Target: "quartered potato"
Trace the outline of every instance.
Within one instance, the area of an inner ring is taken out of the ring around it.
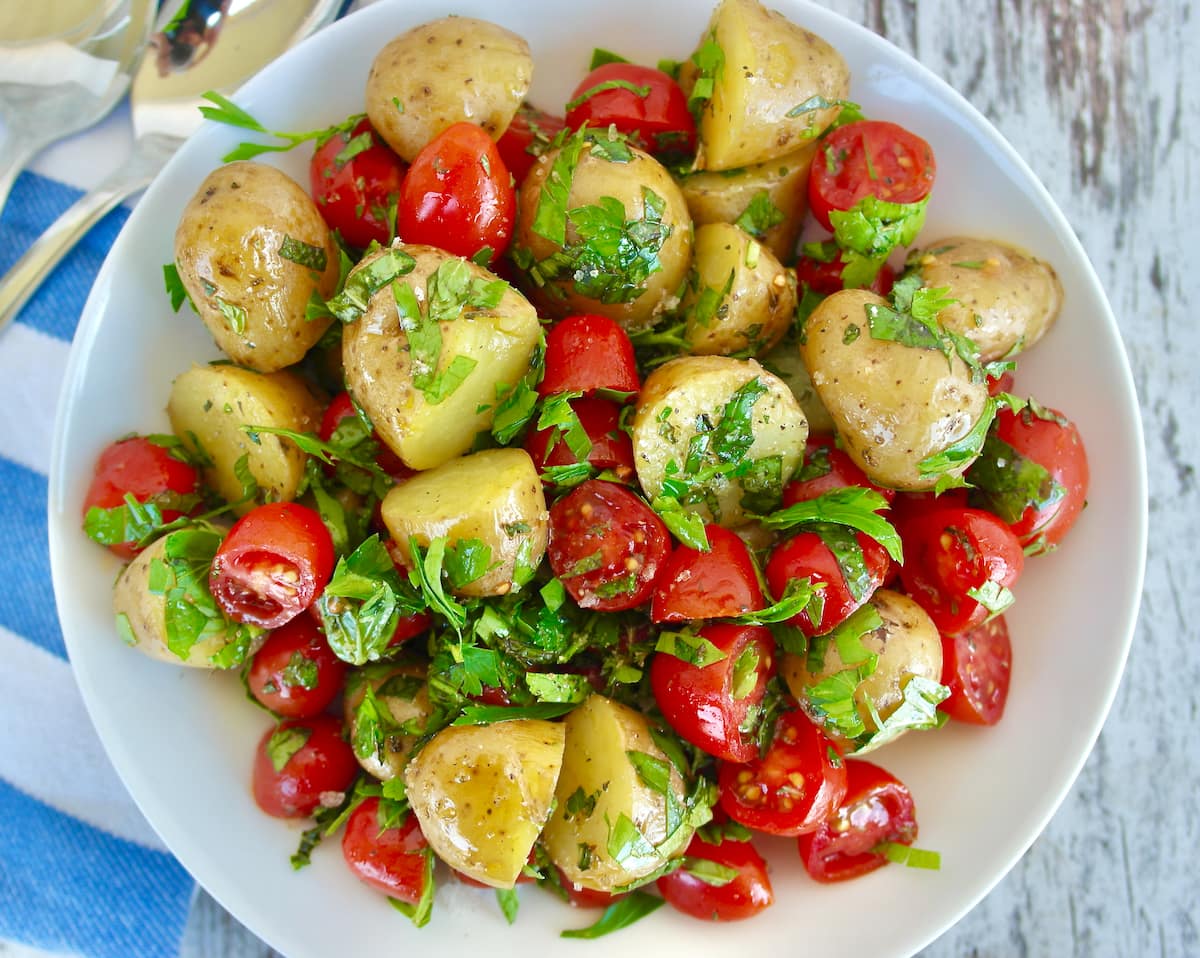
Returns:
[[[948,359],[940,350],[908,346],[900,342],[873,338],[868,325],[867,304],[888,305],[883,298],[865,290],[844,290],[827,297],[808,317],[800,350],[819,397],[828,410],[843,441],[845,450],[873,482],[886,487],[905,490],[933,489],[940,475],[962,475],[972,460],[938,474],[923,470],[919,464],[964,438],[982,417],[987,399],[986,383],[972,381],[971,371],[956,353]]]
[[[230,503],[242,498],[242,483],[234,468],[243,456],[266,501],[292,501],[304,475],[307,454],[286,438],[266,432],[249,433],[243,427],[261,426],[301,433],[316,431],[322,418],[323,407],[301,378],[286,370],[265,374],[232,365],[195,366],[175,379],[166,408],[174,432],[203,464],[204,482]]]
[[[301,186],[275,167],[251,162],[234,162],[218,168],[207,177],[185,209],[175,235],[175,260],[181,282],[219,347],[237,363],[267,373],[297,363],[321,337],[331,321],[327,318],[308,321],[305,310],[314,291],[325,299],[333,293],[339,274],[339,255],[331,233],[315,203]]]
[[[471,596],[503,595],[526,584],[542,560],[548,539],[549,515],[539,475],[529,455],[520,448],[508,448],[482,451],[447,463],[402,482],[389,492],[381,506],[383,520],[406,562],[412,563],[408,539],[414,536],[422,547],[441,536],[449,538],[448,547],[461,549],[463,543],[474,539],[485,556],[481,561],[487,572],[472,581],[453,585],[457,594]]]
[[[366,256],[351,273],[351,281],[395,249],[413,258],[415,268],[375,291],[361,316],[346,325],[343,334],[343,359],[348,390],[369,416],[383,441],[412,469],[429,470],[469,451],[478,433],[490,429],[499,388],[512,387],[525,375],[542,331],[536,312],[521,294],[489,272],[470,262],[430,246],[401,245]],[[402,317],[397,295],[407,298],[409,314]],[[414,349],[412,333],[420,336],[421,348]],[[437,336],[425,327],[437,325]]]
[[[739,418],[752,438],[738,459],[759,464],[741,478],[719,475],[704,484],[703,493],[685,507],[709,520],[731,528],[747,520],[750,511],[742,500],[751,492],[776,496],[781,489],[802,462],[809,427],[803,412],[787,385],[754,361],[715,356],[697,356],[674,359],[655,369],[646,379],[637,404],[631,433],[638,479],[648,498],[652,499],[662,492],[666,478],[685,469],[694,436],[710,432],[717,447],[703,463],[711,466],[732,444],[721,440],[721,423],[731,401],[751,399],[746,416],[735,416],[723,429],[729,430]]]
[[[998,241],[963,237],[952,237],[928,244],[923,250],[910,254],[909,262],[918,268],[924,287],[949,287],[949,296],[958,301],[940,311],[938,319],[945,327],[969,337],[979,346],[982,362],[990,362],[1028,349],[1044,335],[1057,318],[1063,302],[1063,289],[1052,266],[1010,245]]]
[[[704,42],[714,42],[720,49],[723,61],[715,70],[712,95],[702,109],[698,126],[700,145],[695,167],[707,170],[730,170],[784,156],[815,140],[837,116],[841,103],[849,94],[849,69],[840,54],[821,38],[790,21],[777,11],[767,9],[757,0],[721,0],[701,41],[701,61]]]
[[[374,59],[366,84],[366,110],[372,126],[395,151],[408,163],[435,137],[457,122],[471,122],[481,127],[494,139],[501,137],[529,90],[533,66],[529,46],[523,38],[495,24],[470,17],[451,16],[416,27],[390,41]]]
[[[564,724],[530,719],[516,719],[488,725],[450,726],[437,733],[410,763],[404,774],[407,795],[426,839],[441,859],[470,878],[498,888],[513,888],[551,811],[564,757]]]
[[[360,766],[375,778],[386,781],[402,774],[427,719],[433,710],[429,698],[424,668],[413,665],[400,665],[388,662],[373,664],[351,672],[347,684],[344,703],[344,714],[351,744]]]

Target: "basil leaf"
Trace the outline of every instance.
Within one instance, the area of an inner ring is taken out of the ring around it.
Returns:
[[[312,733],[312,729],[302,726],[293,725],[285,728],[280,728],[273,732],[266,743],[265,750],[276,774],[281,773],[293,756],[305,746]]]
[[[533,232],[562,248],[566,243],[567,205],[574,174],[585,141],[582,135],[578,133],[566,139],[552,163],[551,168],[542,186],[531,228]]]
[[[665,904],[665,900],[641,891],[635,891],[608,906],[598,920],[590,926],[583,928],[563,931],[559,935],[564,938],[595,939],[627,927],[650,914]]]
[[[289,235],[285,235],[278,252],[281,257],[318,273],[323,273],[327,265],[326,251],[322,248],[296,239]]]
[[[575,702],[544,702],[526,706],[506,706],[468,705],[451,724],[455,726],[468,725],[484,725],[516,719],[552,720],[566,714],[575,708]]]
[[[855,529],[878,541],[896,562],[903,561],[903,546],[899,535],[889,521],[879,514],[877,510],[888,508],[888,503],[878,492],[862,487],[852,486],[830,491],[810,500],[800,502],[765,517],[761,522],[770,529],[789,529],[815,522],[834,523]]]

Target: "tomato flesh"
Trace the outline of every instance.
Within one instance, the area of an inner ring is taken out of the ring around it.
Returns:
[[[333,441],[338,430],[346,420],[357,420],[358,414],[351,397],[348,392],[344,391],[335,396],[327,407],[323,415],[318,434],[322,441],[328,443]],[[374,429],[370,436],[378,447],[374,459],[379,468],[398,481],[410,477],[415,474],[414,470],[404,464],[398,455],[390,449]],[[332,474],[336,470],[331,466],[327,466],[327,473]]]
[[[651,621],[661,623],[735,616],[764,608],[765,602],[752,558],[743,540],[735,533],[715,524],[707,524],[704,529],[710,548],[704,552],[682,544],[674,549],[664,564],[654,594],[651,607]]]
[[[784,489],[783,498],[784,507],[816,498],[821,495],[841,488],[856,487],[867,488],[881,495],[888,503],[892,502],[896,495],[896,491],[874,485],[847,453],[837,447],[835,438],[832,434],[817,433],[810,434],[807,441],[803,466],[796,476]]]
[[[610,390],[618,392],[638,392],[640,385],[634,349],[628,334],[611,318],[596,315],[581,314],[568,317],[555,324],[547,334],[544,377],[538,388],[543,397],[566,392],[578,392],[590,397],[596,390]]]
[[[765,861],[750,842],[727,839],[716,844],[710,843],[697,836],[692,839],[685,853],[685,865],[658,880],[656,886],[668,903],[681,912],[703,920],[726,921],[740,920],[752,917],[771,905],[774,899]],[[687,863],[708,862],[736,871],[736,876],[721,884],[714,884],[694,874]]]
[[[311,616],[298,616],[271,633],[254,657],[247,675],[247,685],[252,696],[261,704],[277,714],[290,718],[305,718],[319,714],[336,698],[343,684],[346,666],[332,651]]]
[[[1009,632],[1005,618],[1002,614],[958,635],[942,636],[943,664],[941,683],[949,688],[952,694],[937,707],[955,719],[977,725],[994,725],[1002,718],[1008,694],[1012,667],[1012,650]]]
[[[576,88],[568,105],[565,120],[569,129],[576,130],[584,125],[601,130],[614,126],[620,132],[630,136],[636,145],[657,156],[694,154],[696,147],[696,125],[688,108],[687,97],[677,82],[664,72],[653,68],[627,63],[607,63],[592,70]]]
[[[527,103],[523,103],[497,142],[497,147],[515,182],[520,185],[537,160],[537,155],[550,147],[550,143],[559,132],[566,127],[562,118],[543,111]]]
[[[256,802],[263,811],[275,817],[288,818],[309,816],[322,804],[338,804],[358,773],[358,764],[350,745],[343,739],[341,720],[329,715],[319,715],[305,719],[289,719],[266,731],[258,745],[253,766],[252,787]]]
[[[587,436],[591,446],[585,460],[598,471],[608,470],[624,481],[635,474],[632,442],[628,434],[620,428],[621,408],[612,401],[595,398],[579,398],[569,402]],[[578,464],[578,459],[557,427],[549,427],[545,429],[531,431],[525,442],[525,447],[539,473],[543,473],[549,468]]]
[[[352,129],[335,134],[315,151],[310,163],[310,182],[312,195],[323,218],[330,228],[338,230],[348,244],[361,249],[373,242],[387,244],[392,237],[395,213],[407,165],[382,140],[367,119],[363,118]]]
[[[391,897],[410,904],[418,904],[425,890],[427,857],[432,854],[415,815],[409,812],[396,824],[389,823],[380,810],[386,806],[378,797],[368,797],[349,815],[342,841],[343,856],[350,870],[363,882]]]
[[[797,260],[796,267],[797,281],[822,296],[827,296],[846,288],[843,279],[843,273],[846,263],[843,255],[838,255],[835,259],[823,260],[808,256],[802,256]],[[866,288],[882,296],[888,296],[895,282],[895,272],[890,265],[884,263]]]

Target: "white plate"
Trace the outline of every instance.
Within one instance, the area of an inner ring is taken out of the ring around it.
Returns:
[[[909,736],[878,756],[913,788],[921,825],[920,845],[943,853],[939,873],[891,867],[842,886],[819,886],[804,876],[791,841],[763,843],[771,858],[777,906],[747,924],[706,925],[664,910],[614,937],[591,943],[560,940],[557,931],[593,920],[534,888],[523,889],[517,926],[507,928],[490,893],[447,883],[439,892],[432,924],[419,932],[344,869],[336,840],[318,850],[312,866],[294,874],[288,863],[301,827],[267,818],[255,808],[248,786],[253,745],[266,725],[263,714],[246,701],[236,677],[167,667],[124,648],[113,630],[108,595],[118,564],[79,532],[79,510],[93,462],[103,445],[130,430],[162,431],[169,381],[191,363],[217,357],[210,339],[194,316],[169,312],[160,266],[171,259],[173,230],[188,197],[240,134],[209,124],[175,157],[135,210],[100,274],[79,326],[66,378],[51,469],[50,540],[54,581],[66,643],[88,708],[115,766],[152,825],[201,884],[253,931],[291,957],[373,953],[384,942],[433,954],[527,955],[548,949],[593,955],[614,952],[690,956],[720,945],[766,953],[903,955],[925,946],[982,898],[1029,846],[1062,800],[1089,752],[1114,696],[1133,631],[1144,563],[1146,516],[1145,459],[1134,391],[1116,325],[1094,272],[1066,221],[1025,164],[979,114],[940,80],[872,33],[802,0],[774,0],[790,17],[833,42],[853,68],[853,97],[871,115],[907,124],[931,142],[939,161],[925,239],[962,231],[1012,240],[1054,264],[1066,289],[1066,307],[1056,329],[1022,362],[1017,385],[1074,417],[1086,441],[1092,472],[1090,506],[1060,552],[1030,561],[1011,614],[1016,660],[1007,715],[995,729],[957,727]],[[563,102],[585,71],[594,45],[614,49],[642,63],[687,56],[708,19],[705,0],[576,0],[565,19],[560,0],[499,4],[474,0],[409,0],[370,6],[288,54],[248,85],[237,100],[272,129],[317,129],[363,109],[363,85],[373,55],[388,38],[417,23],[451,12],[499,20],[530,40],[536,65],[533,101],[551,108]],[[303,182],[307,173],[301,150],[277,161]]]

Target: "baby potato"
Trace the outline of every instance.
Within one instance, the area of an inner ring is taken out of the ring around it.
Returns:
[[[928,245],[925,249],[911,254],[909,261],[918,267],[924,285],[932,288],[949,286],[950,294],[957,302],[940,311],[938,318],[945,327],[969,337],[979,346],[982,362],[989,362],[1030,348],[1045,334],[1057,318],[1063,302],[1063,289],[1052,266],[1010,245],[998,241],[963,237],[952,237]]]
[[[409,756],[420,735],[401,728],[409,723],[422,729],[433,708],[429,699],[424,668],[386,662],[373,664],[351,672],[347,685],[344,703],[344,717],[356,758],[363,769],[376,778],[384,781],[400,776],[409,762]],[[364,705],[370,687],[373,701]]]
[[[775,498],[802,462],[808,430],[803,411],[786,385],[754,361],[715,356],[698,356],[673,359],[654,370],[646,379],[636,407],[631,434],[638,480],[650,500],[661,494],[672,462],[674,470],[683,471],[694,436],[707,432],[719,437],[723,415],[730,401],[758,393],[749,408],[747,426],[752,440],[739,459],[763,464],[741,477],[718,475],[704,485],[696,502],[687,502],[687,508],[706,519],[731,528],[747,520],[751,511],[743,501],[750,492]]]
[[[525,374],[542,332],[535,309],[521,294],[478,265],[427,245],[401,245],[366,256],[351,273],[351,279],[396,249],[414,259],[414,269],[373,293],[362,316],[344,326],[342,349],[347,388],[369,416],[383,441],[412,469],[430,470],[470,450],[478,433],[491,429],[498,388],[515,385]],[[408,331],[436,320],[435,352],[428,352],[429,329],[422,331],[426,352],[415,351]],[[397,292],[405,293],[418,317],[400,318]],[[478,292],[482,287],[501,294],[494,302]]]
[[[242,484],[236,473],[236,464],[245,455],[249,471],[261,489],[263,501],[292,501],[303,478],[307,454],[286,438],[263,431],[250,436],[242,426],[260,426],[299,432],[316,432],[324,409],[301,378],[288,371],[265,373],[230,365],[196,366],[180,375],[172,385],[167,410],[174,434],[203,462],[204,482],[230,503],[242,497]],[[252,503],[240,508],[247,512]]]
[[[412,564],[408,538],[415,537],[422,548],[440,536],[446,536],[452,548],[471,539],[481,543],[481,563],[487,570],[478,578],[466,583],[452,583],[455,592],[468,597],[503,595],[524,585],[542,560],[548,540],[549,515],[540,478],[531,458],[523,449],[509,448],[482,451],[447,463],[402,482],[390,491],[381,504],[382,518],[405,561]]]
[[[679,187],[660,163],[644,151],[629,147],[628,160],[574,137],[561,148],[539,156],[520,189],[514,259],[531,273],[525,289],[544,313],[559,318],[583,312],[607,316],[631,332],[653,327],[665,311],[676,305],[692,256],[692,223]],[[607,235],[614,230],[638,251],[635,257],[627,249],[618,254]],[[557,235],[547,222],[551,209],[559,212]],[[565,203],[553,193],[565,183],[570,188]],[[570,162],[577,149],[578,160]]]
[[[926,612],[908,596],[886,589],[878,589],[869,601],[878,613],[882,624],[861,637],[863,649],[877,656],[875,670],[860,682],[853,694],[855,707],[868,735],[879,730],[875,717],[885,722],[904,701],[904,688],[915,676],[936,683],[940,682],[942,666],[942,648],[939,632]],[[828,642],[820,668],[811,672],[807,656],[785,653],[780,663],[780,670],[790,691],[804,705],[808,699],[807,690],[819,682],[856,664],[843,662],[836,643]],[[839,740],[836,730],[827,727],[826,731]],[[822,717],[815,713],[814,720],[820,722]]]
[[[761,357],[762,364],[786,384],[798,401],[808,422],[810,433],[833,433],[836,428],[832,418],[817,394],[808,370],[804,363],[797,343],[789,338]]]
[[[481,127],[494,139],[498,139],[508,126],[529,89],[533,67],[529,46],[523,38],[493,23],[468,17],[449,16],[416,27],[390,41],[373,60],[366,86],[366,110],[370,122],[392,149],[408,163],[434,138],[456,122],[471,122]]]
[[[743,216],[764,222],[781,217],[779,222],[765,229],[759,239],[783,263],[792,263],[807,209],[807,184],[810,168],[818,145],[812,142],[798,150],[766,162],[724,172],[697,171],[682,177],[679,183],[695,226],[716,222],[735,223]]]
[[[450,726],[437,733],[413,759],[403,774],[408,797],[426,840],[441,859],[470,878],[498,888],[513,888],[551,811],[564,754],[564,726],[560,723],[528,719],[516,719],[489,725]]]
[[[726,223],[710,223],[695,230],[693,267],[682,308],[687,319],[684,337],[691,353],[702,355],[760,354],[778,342],[790,327],[796,308],[795,282],[771,252],[739,227]]]
[[[595,693],[565,719],[565,748],[556,790],[554,810],[541,835],[547,852],[569,881],[586,888],[608,892],[648,875],[683,853],[695,828],[685,819],[669,834],[666,794],[646,783],[635,761],[669,771],[663,778],[681,807],[685,797],[682,777],[654,741],[647,721],[640,713]],[[624,824],[632,824],[646,841],[622,848],[626,854],[615,857],[609,835]]]
[[[271,166],[250,162],[234,162],[212,171],[186,206],[175,235],[174,255],[179,277],[218,346],[237,363],[262,372],[273,372],[298,362],[326,331],[331,319],[307,320],[304,312],[314,292],[327,299],[333,292],[339,276],[339,254],[329,229],[309,194],[286,174]]]
[[[715,72],[712,96],[704,103],[698,125],[700,143],[696,163],[696,169],[729,170],[778,158],[815,140],[836,117],[849,91],[849,69],[840,54],[823,39],[797,25],[777,11],[767,9],[757,0],[720,0],[701,43],[701,58],[705,41],[715,41],[723,53],[723,63]]]
[[[842,290],[826,298],[808,318],[800,351],[819,396],[831,416],[848,454],[873,482],[904,491],[934,488],[940,475],[923,473],[920,463],[964,438],[983,416],[987,399],[986,383],[972,381],[970,369],[955,353],[948,359],[942,352],[875,338],[870,334],[866,305],[888,305],[884,299],[866,290]],[[971,463],[967,460],[945,474],[961,475]]]

